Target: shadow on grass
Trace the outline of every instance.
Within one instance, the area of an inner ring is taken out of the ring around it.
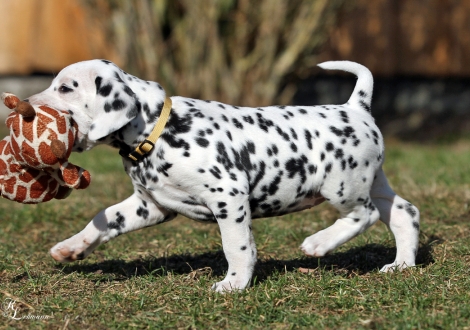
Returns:
[[[211,276],[221,276],[225,274],[228,266],[222,250],[212,252],[207,252],[195,255],[184,254],[158,258],[153,257],[129,261],[119,260],[108,260],[94,264],[83,264],[57,265],[63,272],[68,273],[76,272],[81,273],[94,273],[107,277],[111,280],[126,280],[135,276],[165,276],[168,272],[179,275],[190,274],[200,269],[210,270]],[[256,266],[254,275],[259,283],[264,281],[274,274],[278,273],[295,271],[300,268],[330,270],[335,273],[347,276],[351,274],[362,275],[379,269],[384,265],[390,263],[394,260],[396,251],[395,247],[387,247],[377,244],[368,244],[360,247],[354,247],[344,252],[336,252],[322,258],[313,258],[303,257],[289,260],[271,259],[259,260]],[[432,251],[434,245],[443,243],[441,239],[433,236],[428,238],[427,242],[421,245],[417,257],[417,265],[426,266],[434,262]]]

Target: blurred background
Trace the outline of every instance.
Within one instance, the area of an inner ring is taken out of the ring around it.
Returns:
[[[238,105],[257,106],[276,104],[303,104],[308,105],[347,102],[356,80],[348,74],[322,72],[315,64],[328,60],[350,60],[359,62],[370,68],[375,78],[373,114],[385,135],[405,139],[429,140],[457,138],[470,134],[470,0],[464,0],[224,0],[0,0],[0,9],[3,15],[0,21],[0,91],[11,91],[23,98],[47,88],[54,75],[70,63],[96,58],[107,58],[125,70],[144,79],[159,81],[169,94],[220,101]],[[0,111],[3,119],[9,112],[2,104]]]

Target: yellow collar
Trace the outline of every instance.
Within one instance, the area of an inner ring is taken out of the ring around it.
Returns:
[[[160,136],[168,120],[171,111],[172,105],[172,100],[168,97],[166,97],[161,113],[157,122],[155,126],[150,134],[147,139],[146,139],[137,146],[135,150],[131,152],[127,155],[123,155],[134,161],[138,161],[153,149],[157,140]]]

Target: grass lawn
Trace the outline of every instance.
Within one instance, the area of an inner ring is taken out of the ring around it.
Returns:
[[[122,169],[120,158],[115,150],[100,146],[87,153],[73,156],[73,161],[91,171],[93,183],[87,190],[73,192],[69,199],[30,206],[0,199],[0,298],[3,308],[0,312],[0,329],[87,329],[232,328],[263,329],[267,328],[364,329],[470,329],[470,210],[470,140],[461,140],[442,144],[424,145],[387,140],[387,158],[385,169],[391,184],[398,193],[418,206],[421,212],[421,232],[418,258],[419,266],[400,273],[384,274],[377,272],[380,267],[393,261],[395,253],[394,239],[382,223],[378,223],[365,233],[346,244],[330,255],[321,259],[304,257],[298,248],[305,237],[333,223],[337,216],[336,211],[325,203],[313,209],[281,217],[256,220],[253,225],[259,256],[253,285],[243,292],[222,295],[211,291],[209,286],[223,278],[227,265],[221,249],[220,235],[216,225],[202,224],[180,217],[171,222],[121,236],[101,247],[86,260],[64,265],[56,262],[47,254],[50,247],[82,229],[96,213],[105,207],[121,201],[131,194],[131,184]],[[15,307],[17,320],[11,319]]]

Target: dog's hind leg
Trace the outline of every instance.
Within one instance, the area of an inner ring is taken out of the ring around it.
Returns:
[[[333,225],[310,236],[305,239],[301,246],[302,251],[309,256],[321,257],[332,251],[339,246],[353,238],[367,229],[379,219],[379,211],[375,206],[369,195],[369,187],[363,186],[363,191],[357,190],[360,188],[350,190],[340,194],[325,190],[320,193],[336,208],[340,211],[342,218],[338,219]],[[343,183],[340,183],[339,188],[343,187]]]
[[[371,191],[372,200],[379,210],[381,221],[385,223],[390,229],[395,237],[397,252],[395,262],[385,265],[380,271],[387,272],[397,268],[401,269],[415,265],[415,258],[417,253],[419,242],[419,224],[420,214],[418,209],[413,205],[396,194],[390,187],[382,169],[379,169],[374,180]]]

